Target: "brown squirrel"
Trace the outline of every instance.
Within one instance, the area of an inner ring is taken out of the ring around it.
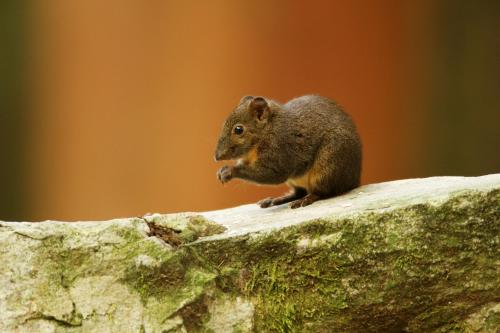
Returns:
[[[353,121],[335,102],[327,98],[315,95],[307,95],[293,99],[282,105],[272,100],[261,97],[244,96],[239,104],[225,121],[216,149],[215,160],[237,160],[234,166],[227,165],[218,170],[217,177],[224,184],[234,177],[261,184],[278,184],[286,182],[291,188],[291,192],[280,197],[263,199],[257,203],[263,208],[291,202],[290,208],[296,208],[306,206],[320,199],[339,195],[359,186],[360,180],[362,152],[360,139]]]

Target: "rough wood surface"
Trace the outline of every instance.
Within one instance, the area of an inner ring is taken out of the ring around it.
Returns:
[[[340,197],[315,203],[308,207],[292,210],[285,205],[264,210],[252,205],[202,213],[156,214],[145,217],[96,222],[0,222],[0,332],[434,332],[498,332],[500,317],[499,231],[500,227],[500,174],[472,178],[460,177],[440,177],[404,180],[364,186]]]

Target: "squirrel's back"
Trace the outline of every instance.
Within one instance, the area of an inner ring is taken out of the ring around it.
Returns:
[[[309,163],[303,163],[304,167],[298,166],[288,181],[289,185],[304,187],[309,191],[314,191],[324,195],[335,195],[343,193],[359,186],[361,170],[361,141],[353,121],[342,109],[337,103],[325,97],[314,95],[305,95],[291,100],[283,105],[284,119],[289,118],[286,122],[293,135],[299,137],[294,146],[292,155],[299,161],[305,161]],[[305,138],[301,142],[300,137]]]

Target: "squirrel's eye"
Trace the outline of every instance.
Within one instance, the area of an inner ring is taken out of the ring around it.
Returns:
[[[240,135],[242,134],[244,130],[243,126],[237,125],[239,126],[235,126],[233,130],[236,135]]]

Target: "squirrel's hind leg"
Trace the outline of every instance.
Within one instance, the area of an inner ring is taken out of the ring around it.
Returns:
[[[300,207],[304,207],[309,205],[321,199],[321,197],[320,196],[316,194],[311,193],[309,194],[308,194],[302,198],[294,201],[290,204],[290,208],[295,209]]]
[[[275,198],[267,198],[259,201],[258,204],[261,208],[266,208],[272,206],[280,205],[286,203],[305,197],[307,193],[305,189],[297,187],[294,187],[291,192],[288,193],[282,196]]]

